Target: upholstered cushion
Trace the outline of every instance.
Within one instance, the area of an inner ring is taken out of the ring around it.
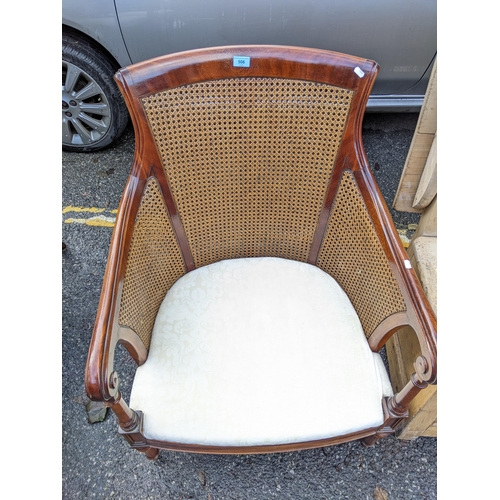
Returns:
[[[370,350],[357,316],[349,300],[335,280],[317,267],[304,263],[275,258],[252,258],[221,261],[192,271],[179,279],[166,295],[156,318],[148,359],[137,371],[131,394],[131,408],[144,411],[144,433],[148,438],[172,442],[227,446],[266,445],[308,441],[341,435],[380,425],[383,420],[381,401],[383,396],[393,394],[381,357]]]

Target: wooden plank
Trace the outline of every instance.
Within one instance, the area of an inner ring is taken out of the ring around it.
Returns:
[[[410,146],[410,152],[407,158],[400,180],[398,188],[393,205],[396,210],[406,212],[421,213],[423,209],[413,208],[413,203],[428,156],[429,152],[431,148],[434,135],[415,133]]]
[[[424,167],[413,203],[413,208],[422,209],[428,206],[437,194],[437,133],[434,137],[431,148]]]
[[[393,204],[394,208],[399,211],[418,213],[422,213],[422,208],[414,208],[413,204],[423,171],[432,146],[432,142],[437,131],[437,59],[434,64],[426,93],[415,131],[406,160]]]
[[[427,429],[422,435],[422,436],[431,437],[437,437],[437,420],[434,424],[430,425]]]
[[[411,245],[413,252],[412,264],[420,280],[425,293],[434,311],[437,316],[437,237],[427,237],[423,236],[414,240]]]
[[[434,63],[426,93],[417,125],[416,129],[419,134],[434,134],[437,129],[437,58]]]
[[[410,406],[410,415],[403,426],[397,430],[396,434],[399,439],[411,440],[423,435],[426,435],[437,436],[437,422],[436,418],[437,410],[437,390],[436,386],[429,386],[417,396]]]
[[[405,327],[393,335],[386,343],[386,352],[389,368],[390,378],[393,390],[396,393],[402,390],[409,379],[407,372],[407,366],[412,366],[407,364],[404,355],[405,351],[401,345],[401,340],[406,338],[408,336],[415,335],[411,328]]]
[[[428,207],[426,207],[421,216],[416,230],[413,236],[413,240],[415,240],[421,236],[426,236],[437,237],[437,194]]]

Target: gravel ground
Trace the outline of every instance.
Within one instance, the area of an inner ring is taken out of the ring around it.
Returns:
[[[87,423],[83,377],[85,363],[99,297],[112,228],[77,223],[79,219],[97,215],[63,211],[62,238],[67,247],[62,258],[63,326],[62,339],[62,495],[64,499],[94,498],[143,499],[206,499],[210,500],[283,498],[320,500],[325,499],[404,499],[437,499],[437,440],[433,438],[419,438],[409,443],[389,436],[369,449],[356,442],[319,449],[268,455],[200,455],[162,451],[157,461],[149,461],[141,454],[131,449],[118,434],[115,416],[109,413],[103,422],[92,424]],[[130,168],[134,150],[133,134],[130,127],[120,142],[108,150],[85,155],[62,153],[63,207],[96,207],[105,209],[98,215],[113,218]],[[387,202],[391,206],[418,117],[414,114],[368,114],[365,120],[363,135],[368,158]],[[118,349],[117,364],[125,399],[130,389],[134,365],[123,350]],[[403,230],[418,222],[418,216],[391,211],[397,228]]]

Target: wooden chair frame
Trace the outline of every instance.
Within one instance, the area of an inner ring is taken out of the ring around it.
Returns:
[[[393,432],[398,423],[406,416],[409,403],[426,385],[436,383],[436,319],[402,245],[382,196],[372,174],[363,148],[361,132],[365,107],[378,70],[378,65],[372,61],[327,51],[279,46],[234,46],[197,50],[162,57],[119,70],[115,77],[131,114],[136,136],[136,150],[131,172],[121,200],[111,243],[106,271],[85,373],[86,391],[91,399],[103,402],[115,412],[119,423],[119,431],[133,447],[146,453],[149,458],[156,458],[160,449],[212,453],[263,453],[319,447],[357,439],[368,445]],[[347,171],[356,184],[375,233],[404,302],[404,310],[388,315],[367,335],[370,348],[377,353],[400,327],[408,325],[417,333],[422,354],[414,361],[415,373],[399,393],[382,401],[385,422],[378,428],[318,441],[269,446],[231,447],[200,446],[152,441],[145,438],[142,432],[142,413],[129,408],[121,396],[117,374],[114,368],[114,351],[118,343],[124,345],[138,365],[144,363],[148,354],[147,343],[129,326],[120,323],[120,307],[130,247],[134,232],[134,225],[148,180],[156,179],[168,213],[187,273],[196,267],[184,225],[162,164],[161,156],[149,125],[142,99],[167,89],[180,88],[197,83],[229,78],[280,78],[331,85],[353,92],[351,107],[324,197],[323,205],[311,243],[307,262],[317,265],[329,218],[342,175]],[[250,67],[238,67],[233,64],[233,58],[243,55],[251,59]]]

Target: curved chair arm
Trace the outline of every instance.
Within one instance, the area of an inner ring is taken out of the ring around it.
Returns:
[[[86,367],[85,382],[87,393],[92,400],[111,401],[118,396],[118,379],[113,367],[114,351],[117,343],[124,345],[139,366],[144,363],[147,357],[153,324],[160,304],[171,285],[186,272],[185,258],[175,235],[173,218],[167,208],[164,193],[164,182],[155,167],[144,168],[144,164],[149,164],[147,155],[137,154],[119,208],[116,223],[113,233],[104,280]]]
[[[394,333],[404,326],[410,326],[416,334],[420,345],[421,355],[415,361],[415,372],[420,382],[427,384],[437,384],[437,319],[417,276],[411,265],[408,255],[395,229],[389,212],[378,187],[369,168],[364,168],[362,171],[365,182],[370,184],[370,191],[377,194],[373,197],[373,208],[378,211],[376,219],[382,221],[381,229],[385,234],[388,257],[404,298],[407,309],[405,313],[400,313],[389,317],[376,328],[369,339],[370,345],[374,351],[378,351]]]
[[[87,394],[91,399],[104,402],[112,400],[118,396],[118,377],[113,368],[114,354],[117,343],[122,343],[127,349],[138,364],[144,363],[147,355],[145,350],[135,338],[119,326],[118,317],[121,294],[126,264],[127,251],[130,244],[132,233],[129,220],[134,216],[134,195],[142,181],[134,176],[130,176],[122,198],[112,236],[99,304],[85,370],[85,385]]]

